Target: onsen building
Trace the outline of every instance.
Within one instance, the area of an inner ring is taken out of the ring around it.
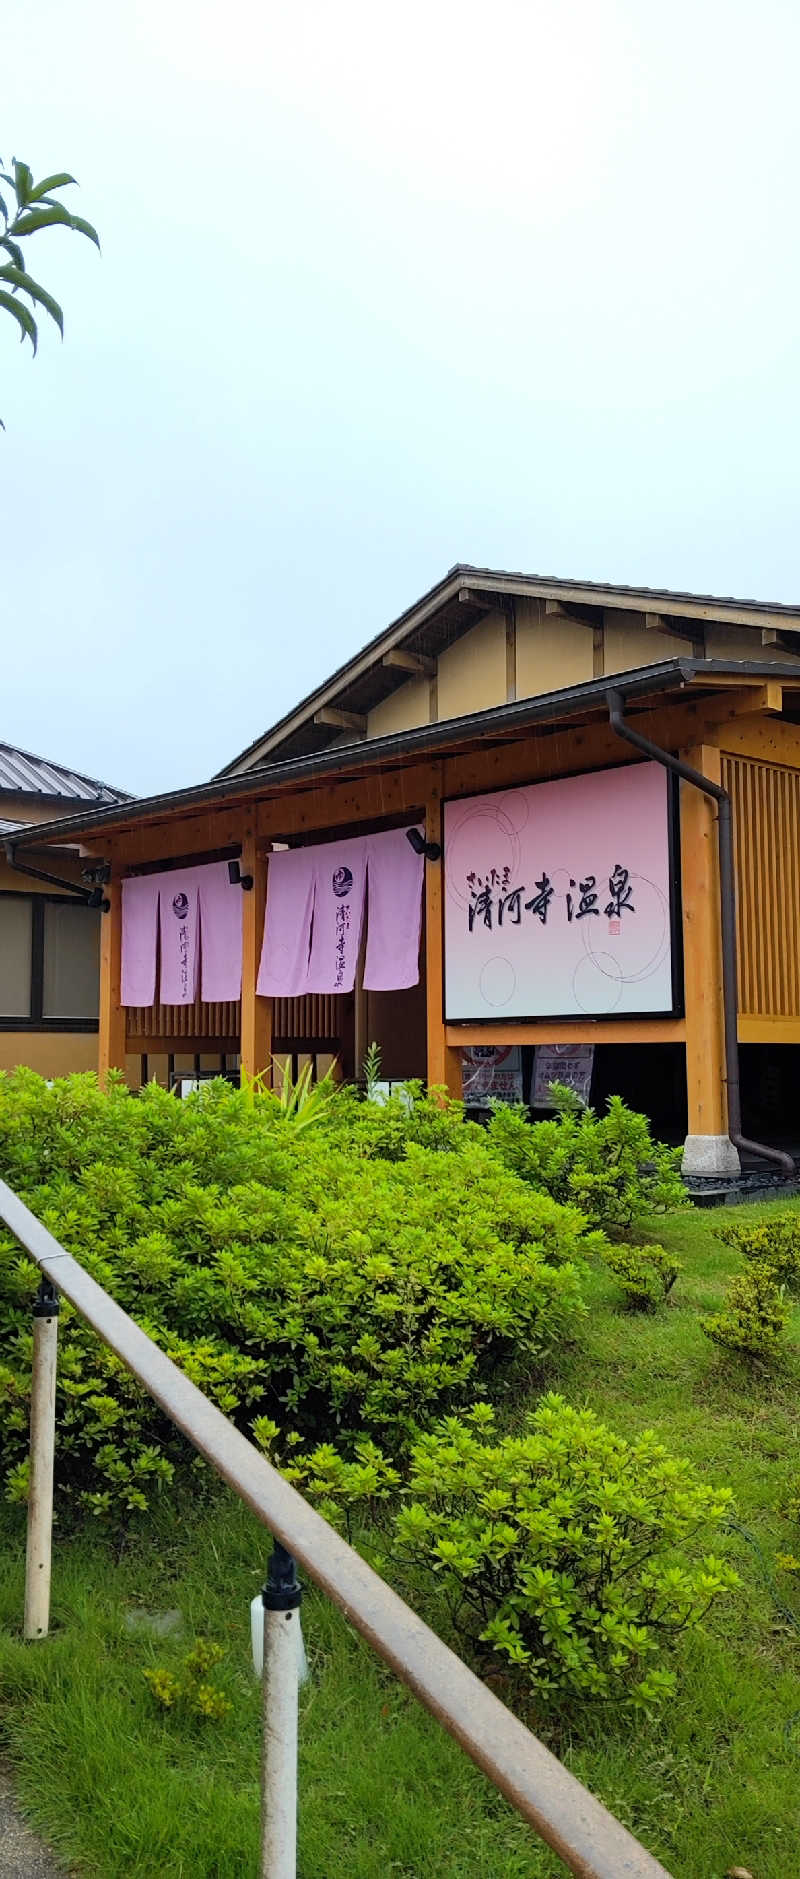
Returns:
[[[498,1086],[528,1098],[561,1063],[599,1100],[616,1089],[685,1146],[685,1170],[710,1177],[733,1172],[745,1136],[775,1153],[792,1138],[800,1024],[800,608],[457,568],[211,781],[144,800],[89,802],[35,828],[36,847],[78,855],[91,892],[102,886],[98,1070],[123,1069],[130,1082],[243,1067],[251,1077],[285,1054],[358,1077],[368,1044],[377,1043],[386,1080],[420,1077],[459,1094],[481,1063],[499,1071]],[[15,827],[5,834],[9,864],[24,868],[33,832]]]

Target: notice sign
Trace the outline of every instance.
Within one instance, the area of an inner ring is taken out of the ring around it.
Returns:
[[[530,1107],[547,1109],[553,1107],[549,1092],[551,1083],[557,1082],[569,1087],[585,1105],[589,1105],[594,1061],[594,1045],[561,1045],[536,1046],[530,1103]]]
[[[655,761],[446,803],[444,827],[445,913],[445,1006],[448,1021],[508,1018],[615,1016],[673,1012],[671,917],[670,808],[667,773]]]
[[[514,1103],[523,1101],[521,1054],[519,1046],[473,1046],[461,1050],[462,1098],[466,1106],[473,1108],[488,1108],[492,1100]]]

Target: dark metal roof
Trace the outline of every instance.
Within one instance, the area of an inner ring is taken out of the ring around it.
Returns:
[[[0,743],[0,792],[16,796],[51,797],[105,804],[131,800],[129,793],[112,788],[99,781],[5,743]]]
[[[712,622],[737,626],[762,626],[767,618],[774,625],[800,633],[800,606],[631,586],[509,572],[456,564],[445,577],[283,717],[216,774],[228,777],[272,750],[290,744],[292,756],[308,755],[341,739],[341,732],[314,723],[315,711],[334,702],[364,714],[408,680],[410,673],[382,666],[385,654],[399,647],[434,657],[471,628],[483,612],[517,598],[553,598],[575,608],[662,612],[682,637],[692,638],[691,626]],[[461,590],[468,590],[475,610],[461,604]]]
[[[671,691],[680,693],[699,677],[725,680],[793,682],[800,688],[800,666],[775,662],[674,659],[630,672],[611,675],[536,697],[410,730],[251,769],[243,773],[119,805],[115,811],[108,807],[29,827],[5,841],[10,851],[35,837],[39,842],[63,838],[77,841],[165,817],[174,812],[263,799],[272,793],[310,786],[322,778],[357,776],[382,768],[388,770],[406,760],[444,752],[455,747],[463,750],[501,741],[530,725],[573,723],[605,709],[609,691],[621,693],[628,699],[643,698]]]

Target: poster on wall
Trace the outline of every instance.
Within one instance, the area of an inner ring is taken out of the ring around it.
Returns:
[[[591,1045],[554,1044],[535,1047],[534,1067],[531,1085],[530,1104],[531,1108],[550,1109],[552,1104],[549,1092],[551,1083],[557,1082],[567,1086],[588,1106],[590,1099],[595,1047]]]
[[[668,774],[654,761],[447,802],[444,808],[445,937],[445,1007],[448,1022],[547,1017],[582,1018],[674,1013],[672,924],[671,803]]]
[[[521,1052],[519,1046],[477,1046],[461,1049],[462,1101],[470,1108],[487,1109],[494,1099],[511,1103],[521,1102],[523,1094]]]

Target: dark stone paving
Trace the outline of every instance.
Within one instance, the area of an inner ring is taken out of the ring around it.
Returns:
[[[44,1847],[24,1822],[15,1807],[12,1788],[7,1772],[0,1768],[0,1874],[3,1879],[65,1879],[65,1870]]]

